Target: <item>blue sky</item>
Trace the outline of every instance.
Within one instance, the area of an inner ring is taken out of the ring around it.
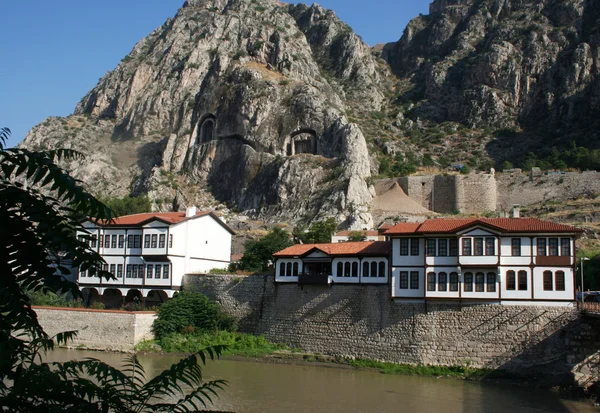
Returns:
[[[97,82],[107,71],[112,70],[137,42],[163,23],[167,18],[175,15],[184,0],[107,0],[99,1],[77,0],[1,0],[0,5],[0,15],[3,19],[0,40],[0,54],[2,61],[0,68],[0,127],[9,127],[14,133],[7,146],[14,146],[23,139],[29,129],[49,116],[66,116],[71,114],[76,104]],[[320,0],[319,4],[335,11],[340,18],[346,22],[370,45],[398,40],[408,21],[420,13],[427,14],[429,0],[361,0]]]

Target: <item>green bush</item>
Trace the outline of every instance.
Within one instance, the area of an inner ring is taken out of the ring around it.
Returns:
[[[183,291],[174,298],[159,307],[153,327],[154,332],[157,339],[161,339],[172,333],[181,333],[188,334],[221,330],[235,331],[236,327],[236,321],[224,312],[218,303],[211,301],[204,295],[199,293]]]
[[[187,353],[196,352],[209,346],[217,344],[226,346],[223,355],[237,355],[251,357],[256,357],[270,354],[277,350],[284,349],[285,346],[272,343],[267,340],[262,336],[256,336],[234,332],[224,331],[219,331],[214,333],[196,334],[186,334],[188,335],[174,333],[167,335],[160,340],[160,346],[162,351],[172,353]],[[151,348],[151,345],[144,345],[144,348]]]
[[[67,298],[66,295],[59,295],[55,293],[51,292],[33,291],[27,291],[27,295],[30,299],[31,305],[41,306],[56,307],[72,307],[74,302],[73,300]]]
[[[136,197],[128,196],[121,198],[105,198],[101,199],[103,203],[111,209],[114,217],[116,217],[140,213],[150,212],[152,208],[151,201],[147,195],[144,195]]]

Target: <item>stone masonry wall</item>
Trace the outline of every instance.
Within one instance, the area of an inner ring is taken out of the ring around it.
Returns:
[[[294,284],[275,284],[272,275],[232,276],[186,276],[184,288],[199,290],[222,304],[228,312],[240,318],[242,331],[264,335],[271,340],[309,351],[332,355],[367,358],[399,363],[449,365],[470,365],[474,367],[500,368],[521,373],[543,370],[552,371],[554,380],[558,372],[569,376],[572,366],[591,357],[599,346],[600,338],[589,340],[586,346],[581,345],[582,331],[590,331],[589,325],[574,309],[561,307],[413,303],[391,300],[388,285],[372,286],[361,285],[305,286]]]
[[[73,341],[67,345],[71,347],[83,347],[89,349],[128,352],[133,351],[136,344],[145,339],[153,339],[152,324],[156,316],[154,312],[133,312],[81,309],[67,309],[47,307],[35,307],[39,322],[47,333],[51,336],[61,332],[77,330],[77,335]]]
[[[490,174],[468,174],[470,175],[457,176],[457,200],[456,204],[458,210],[464,213],[478,213],[490,211],[496,211],[497,205],[497,189],[495,176]]]

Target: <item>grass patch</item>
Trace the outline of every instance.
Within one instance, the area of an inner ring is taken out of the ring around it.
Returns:
[[[220,331],[201,334],[189,334],[173,333],[166,336],[159,340],[149,340],[143,341],[136,346],[137,351],[149,352],[188,353],[193,353],[203,349],[209,346],[220,345],[228,346],[222,355],[229,356],[259,357],[273,354],[275,351],[288,349],[286,346],[278,344],[272,343],[262,336],[255,336],[248,334],[234,332]]]
[[[358,368],[375,369],[382,373],[389,374],[419,376],[448,377],[476,380],[491,376],[498,377],[502,372],[490,369],[478,369],[467,366],[444,366],[422,365],[411,365],[390,363],[364,359],[356,359],[352,360],[348,360],[348,364],[354,367]]]

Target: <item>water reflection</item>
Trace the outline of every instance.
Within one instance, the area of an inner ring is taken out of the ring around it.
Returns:
[[[310,366],[255,363],[243,361],[221,360],[209,363],[205,370],[206,379],[222,378],[229,381],[229,385],[214,405],[214,409],[231,410],[240,413],[295,413],[308,412],[349,413],[387,412],[452,413],[488,413],[591,412],[598,411],[585,403],[562,400],[554,393],[522,387],[431,378],[396,376],[362,371]],[[94,357],[116,366],[121,364],[124,355],[117,354],[67,350],[58,350],[48,356],[48,360],[64,361],[75,358]],[[140,356],[140,360],[149,374],[154,374],[168,367],[177,359],[172,356]]]

